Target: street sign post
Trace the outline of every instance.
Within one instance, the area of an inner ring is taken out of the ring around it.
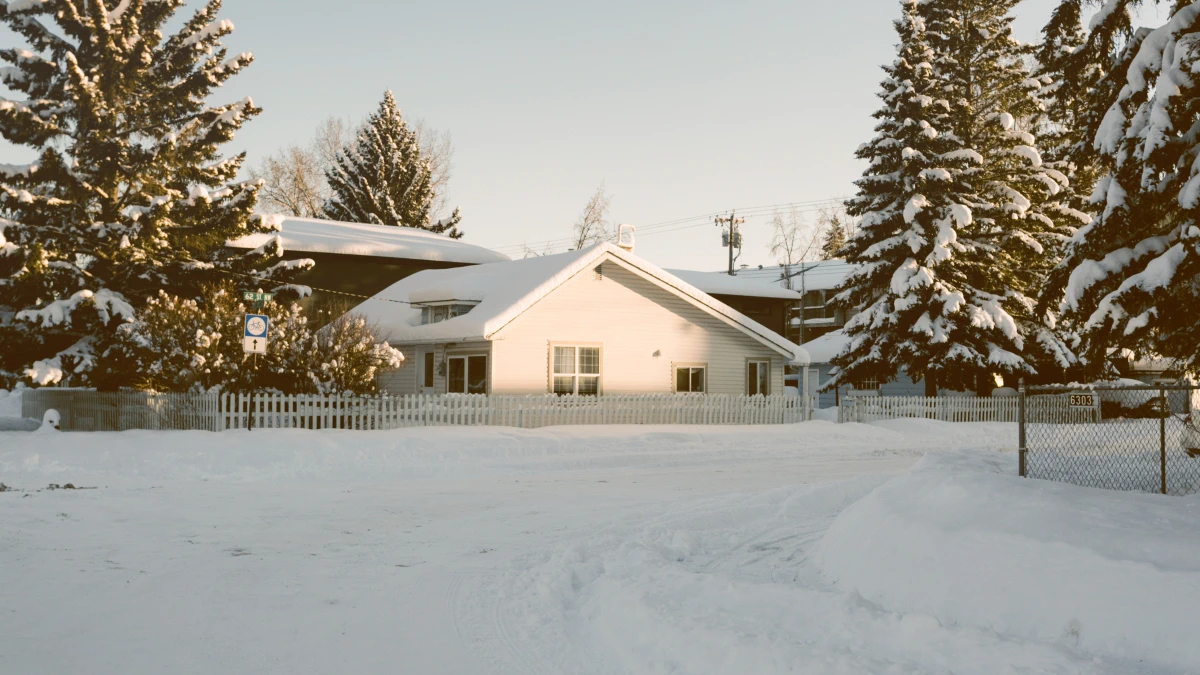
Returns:
[[[268,316],[256,314],[246,314],[244,322],[244,353],[265,354],[267,350],[269,322]]]

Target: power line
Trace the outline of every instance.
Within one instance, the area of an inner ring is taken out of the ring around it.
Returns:
[[[739,208],[735,210],[749,217],[753,217],[772,214],[778,211],[794,209],[801,214],[819,211],[828,206],[839,205],[848,197],[840,196],[830,198]],[[728,212],[724,210],[638,226],[637,235],[642,236],[678,231],[709,224],[713,218]],[[541,247],[551,248],[576,242],[574,237],[561,237],[524,243],[490,248],[499,252],[514,252]]]

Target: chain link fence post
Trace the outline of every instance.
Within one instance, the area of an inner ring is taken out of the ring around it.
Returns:
[[[1019,382],[1019,396],[1018,413],[1019,437],[1019,477],[1026,477],[1026,387],[1023,377]]]
[[[1165,389],[1160,387],[1159,392],[1159,410],[1158,415],[1159,419],[1160,443],[1160,471],[1161,493],[1167,495],[1167,474],[1166,451],[1166,443],[1165,439],[1166,433],[1166,418],[1170,416],[1170,409],[1167,404]]]

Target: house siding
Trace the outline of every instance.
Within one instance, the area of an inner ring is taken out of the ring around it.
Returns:
[[[746,361],[750,358],[771,360],[770,392],[782,394],[784,365],[789,358],[611,260],[602,263],[600,280],[591,268],[576,275],[495,334],[492,343],[492,391],[502,394],[546,394],[550,389],[550,348],[552,344],[602,345],[602,390],[603,394],[670,392],[674,389],[673,364],[707,364],[707,392],[727,394],[746,394]]]

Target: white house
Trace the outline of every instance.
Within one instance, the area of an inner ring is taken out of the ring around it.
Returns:
[[[406,358],[406,367],[387,376],[383,385],[390,393],[598,394],[696,392],[751,395],[783,393],[784,366],[808,364],[806,352],[774,332],[625,249],[606,243],[562,254],[460,268],[423,271],[399,281],[351,311],[365,315]]]

